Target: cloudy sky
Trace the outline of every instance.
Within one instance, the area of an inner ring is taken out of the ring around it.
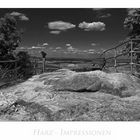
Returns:
[[[18,18],[18,27],[23,29],[24,33],[22,37],[22,41],[20,45],[20,49],[26,49],[33,53],[38,53],[42,49],[48,52],[48,56],[59,57],[65,56],[68,57],[91,57],[94,55],[98,54],[107,48],[113,47],[115,45],[120,41],[124,40],[126,36],[128,31],[124,29],[123,24],[124,20],[128,13],[128,9],[112,9],[100,8],[78,9],[49,9],[0,9],[0,18],[6,13],[11,13],[11,15]]]

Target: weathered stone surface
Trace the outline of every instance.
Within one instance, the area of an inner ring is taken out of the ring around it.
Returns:
[[[59,70],[59,71],[48,73],[43,74],[34,76],[25,82],[19,84],[5,89],[0,89],[0,120],[3,121],[133,121],[140,120],[140,90],[139,81],[136,77],[130,76],[125,74],[117,73],[108,74],[100,71],[88,72],[77,73],[72,71],[66,70]]]
[[[66,74],[62,76],[62,75],[58,77],[48,78],[45,80],[44,84],[48,85],[52,85],[55,90],[59,90],[64,91],[62,90],[69,91],[92,91],[90,92],[100,91],[111,94],[116,95],[121,97],[125,97],[129,96],[136,95],[136,90],[140,88],[140,84],[138,82],[138,78],[136,82],[136,78],[133,77],[124,73],[106,73],[101,71],[83,72],[78,72],[78,73],[67,70],[63,71]]]

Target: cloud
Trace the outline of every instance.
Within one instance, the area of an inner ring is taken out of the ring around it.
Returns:
[[[60,47],[56,47],[56,51],[57,50],[63,49]]]
[[[102,22],[96,22],[88,23],[84,21],[83,22],[79,24],[79,28],[84,29],[86,31],[104,31],[105,30],[105,26],[107,26]]]
[[[96,52],[95,49],[90,49],[89,48],[88,53],[94,54]]]
[[[88,53],[88,50],[83,50],[75,48],[76,47],[69,46],[67,49],[67,53],[77,54],[81,54]]]
[[[74,47],[70,45],[72,44],[66,44],[68,54],[69,53],[79,53],[79,49],[78,49]]]
[[[87,51],[95,51],[95,49],[90,49]]]
[[[49,44],[47,43],[43,43],[42,46],[47,46]]]
[[[99,18],[107,18],[111,16],[111,14],[109,13],[105,14],[104,14],[100,16],[97,17]]]
[[[66,44],[67,47],[71,46],[71,44]]]
[[[73,24],[68,22],[60,21],[52,21],[54,22],[49,22],[48,24],[48,28],[52,30],[67,31],[65,30],[71,29],[76,27],[77,26]]]
[[[91,46],[96,46],[98,44],[94,43],[91,43]]]
[[[106,8],[93,8],[93,11],[95,11],[97,19],[98,18],[107,18],[111,16],[111,14],[107,12],[109,10]]]
[[[70,46],[66,49],[71,52],[71,51],[75,51],[76,49],[74,47]]]
[[[53,52],[57,52],[57,50],[55,49],[53,50],[51,51]]]
[[[72,46],[70,45],[72,44],[67,44],[67,46],[68,46],[66,51],[64,52],[68,54],[69,54],[73,53],[71,54],[84,54],[91,53],[95,53],[95,50],[94,49],[84,50],[79,49]]]
[[[53,47],[49,47],[49,50],[53,50]]]
[[[78,49],[71,46],[70,45],[67,49],[68,54],[69,53],[74,53],[72,54],[79,53],[82,51]]]
[[[93,11],[102,11],[108,9],[106,8],[92,8]]]
[[[11,14],[9,15],[19,18],[19,20],[24,21],[28,21],[29,19],[25,14],[17,12],[11,12],[13,13],[9,13]]]
[[[69,53],[80,54],[93,54],[97,53],[95,49],[83,50],[75,48],[71,46],[67,48],[67,52]]]
[[[35,46],[30,47],[33,49],[41,49],[43,47]]]
[[[58,30],[54,31],[50,31],[51,34],[56,34],[56,35],[61,33],[61,31],[56,31]]]

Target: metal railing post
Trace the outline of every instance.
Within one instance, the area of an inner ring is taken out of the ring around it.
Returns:
[[[117,72],[117,51],[115,47],[114,52],[114,62],[115,72]]]

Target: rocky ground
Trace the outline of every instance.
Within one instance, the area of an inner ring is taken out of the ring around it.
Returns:
[[[101,71],[83,72],[76,72],[64,69],[62,69],[55,72],[45,73],[40,75],[36,75],[24,82],[7,88],[0,89],[0,120],[3,121],[140,121],[140,80],[133,76],[123,73],[106,73]]]

